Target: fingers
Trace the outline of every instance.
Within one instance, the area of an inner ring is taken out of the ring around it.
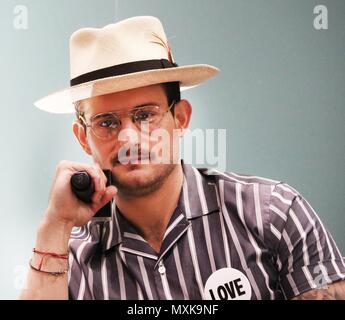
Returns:
[[[94,212],[97,212],[99,210],[114,198],[114,197],[117,193],[117,188],[114,186],[110,186],[106,188],[102,195],[97,201],[93,201],[92,208]]]
[[[92,201],[96,203],[100,202],[106,190],[107,179],[104,173],[98,164],[96,164],[91,167],[91,169],[93,173],[92,177],[94,182],[95,190],[95,191],[92,197]]]
[[[117,191],[118,190],[114,187],[110,188],[106,186],[107,184],[107,178],[98,163],[96,163],[90,167],[90,171],[92,172],[92,177],[94,180],[95,191],[91,199],[93,204],[99,208],[100,209],[114,197]]]
[[[93,204],[98,206],[105,201],[104,198],[109,199],[105,204],[113,198],[117,191],[115,187],[108,189],[106,185],[107,183],[107,178],[98,163],[94,163],[93,165],[78,163],[67,161],[61,161],[58,166],[58,171],[67,170],[65,171],[69,178],[77,171],[86,171],[90,176],[93,181],[95,191],[91,198]]]
[[[86,164],[79,166],[80,165],[75,165],[73,169],[74,169],[72,174],[76,171],[86,171],[90,176],[93,182],[95,191],[92,197],[92,200],[95,201],[99,199],[103,194],[106,188],[107,179],[105,175],[99,165],[87,165]]]
[[[100,185],[99,183],[100,190],[104,191],[106,187],[107,182],[107,178],[104,173],[100,166],[96,162],[93,167],[98,175],[100,179]],[[96,187],[95,189],[97,191],[98,191]]]

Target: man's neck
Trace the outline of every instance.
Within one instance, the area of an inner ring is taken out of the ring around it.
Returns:
[[[156,252],[159,252],[161,246],[165,231],[172,215],[177,205],[183,182],[183,171],[181,165],[177,165],[170,175],[166,179],[161,187],[154,192],[146,196],[128,199],[121,197],[116,197],[116,204],[125,218],[136,227],[143,237],[151,246]]]

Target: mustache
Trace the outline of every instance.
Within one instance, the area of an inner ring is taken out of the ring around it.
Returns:
[[[149,159],[150,162],[152,159],[152,155],[150,151],[149,150],[138,147],[139,148],[131,148],[127,150],[126,149],[126,153],[120,151],[121,149],[117,151],[113,158],[111,160],[111,165],[114,167],[120,165],[124,163],[132,163],[130,162],[135,161],[137,162],[144,159]]]

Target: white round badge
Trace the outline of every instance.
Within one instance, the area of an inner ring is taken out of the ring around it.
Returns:
[[[204,291],[205,299],[210,300],[250,300],[252,292],[251,286],[245,274],[238,270],[233,268],[222,268],[213,273],[208,279],[205,285]]]

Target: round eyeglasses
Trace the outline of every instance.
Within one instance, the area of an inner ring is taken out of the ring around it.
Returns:
[[[150,130],[156,129],[162,120],[165,115],[171,110],[175,103],[174,100],[167,110],[162,110],[159,106],[155,105],[149,105],[137,107],[132,110],[128,112],[109,112],[97,114],[90,118],[90,123],[87,123],[86,119],[80,114],[78,118],[84,123],[85,127],[89,127],[95,136],[100,139],[105,140],[109,140],[117,137],[121,129],[122,124],[121,122],[121,118],[126,117],[130,117],[133,123],[140,129],[143,124],[149,124]]]

